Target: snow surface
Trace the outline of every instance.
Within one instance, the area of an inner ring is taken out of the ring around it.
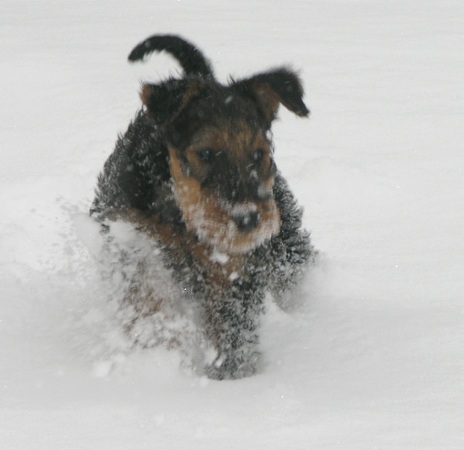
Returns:
[[[227,3],[205,0],[113,2],[109,0],[2,0],[0,11],[1,104],[0,113],[0,449],[112,449],[432,449],[464,449],[464,207],[463,115],[464,107],[464,3],[460,0],[289,0],[285,2],[238,0]],[[161,349],[124,352],[124,338],[113,322],[89,247],[93,227],[85,215],[92,199],[96,176],[113,147],[118,132],[123,132],[140,103],[137,94],[139,79],[154,80],[177,71],[168,56],[152,57],[146,65],[128,65],[125,57],[137,42],[156,32],[178,33],[194,41],[212,60],[220,79],[250,74],[287,62],[301,71],[313,117],[307,122],[284,111],[274,129],[278,164],[305,208],[305,223],[323,257],[309,275],[289,312],[269,304],[261,338],[266,363],[259,375],[238,381],[216,382],[198,376],[182,365],[180,355]]]

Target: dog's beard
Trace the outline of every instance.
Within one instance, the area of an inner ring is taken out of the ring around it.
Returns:
[[[279,232],[280,224],[278,218],[277,214],[270,220],[263,221],[254,231],[244,233],[239,231],[234,221],[230,219],[225,223],[216,223],[214,219],[209,218],[204,209],[196,207],[189,215],[189,223],[190,227],[195,233],[199,239],[207,242],[219,251],[227,253],[246,253],[261,245]]]
[[[262,204],[246,203],[229,206],[213,198],[208,197],[193,204],[188,202],[188,196],[184,195],[181,189],[174,189],[176,200],[182,212],[187,229],[195,234],[199,240],[207,243],[220,252],[236,254],[249,252],[273,237],[280,231],[280,215],[274,200],[269,200]],[[240,231],[231,216],[239,211],[251,211],[257,212],[260,217],[260,224],[253,230],[246,232]]]

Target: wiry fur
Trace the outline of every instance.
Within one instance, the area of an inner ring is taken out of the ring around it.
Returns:
[[[209,63],[197,48],[178,36],[152,36],[137,46],[128,59],[135,61],[154,51],[167,51],[178,59],[185,72],[185,77],[143,86],[141,94],[145,107],[138,113],[124,135],[120,136],[100,175],[91,213],[107,231],[115,221],[128,221],[155,243],[160,252],[157,257],[187,297],[195,301],[207,340],[216,348],[217,358],[206,370],[209,377],[218,379],[243,377],[254,374],[259,357],[258,330],[265,292],[269,291],[280,299],[297,285],[314,254],[307,232],[301,228],[302,212],[282,175],[276,169],[272,157],[273,150],[269,131],[279,105],[282,104],[297,115],[306,116],[308,111],[302,100],[303,91],[298,77],[288,69],[277,69],[223,86],[215,80]],[[133,306],[134,318],[161,315],[166,298],[159,298],[159,292],[143,288],[147,264],[154,266],[146,254],[138,266],[137,274],[132,273],[123,301]],[[198,219],[200,212],[208,223],[203,226]]]

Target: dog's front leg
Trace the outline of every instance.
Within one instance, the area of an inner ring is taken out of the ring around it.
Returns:
[[[263,305],[264,292],[250,282],[236,281],[228,290],[215,289],[210,292],[207,301],[207,333],[217,349],[217,356],[213,363],[206,369],[208,377],[214,379],[237,379],[252,375],[256,372],[260,354],[258,350],[258,328]]]

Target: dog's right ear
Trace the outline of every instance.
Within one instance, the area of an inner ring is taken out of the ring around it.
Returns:
[[[194,83],[184,80],[171,80],[160,85],[152,84],[143,84],[140,96],[150,115],[158,126],[166,126],[174,121],[185,107],[198,92],[198,86]]]

